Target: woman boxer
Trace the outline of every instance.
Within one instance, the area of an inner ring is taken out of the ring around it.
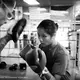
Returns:
[[[68,61],[68,52],[67,54],[68,51],[60,44],[55,40],[57,29],[58,31],[58,24],[51,20],[47,19],[45,20],[43,20],[38,26],[37,28],[38,32],[37,30],[38,34],[38,37],[40,41],[40,43],[41,43],[39,47],[40,47],[40,49],[44,51],[47,59],[46,67],[49,74],[50,72],[50,74],[55,78],[50,80],[64,80],[63,78],[65,77],[62,77],[66,74],[66,70],[68,66],[67,67]],[[43,74],[45,77],[45,70]],[[65,80],[68,80],[68,79],[65,78]]]
[[[67,63],[68,65],[68,51],[60,44],[56,41],[55,36],[56,38],[56,33],[58,29],[58,24],[51,20],[47,19],[45,20],[44,20],[38,25],[37,29],[38,37],[40,41],[41,45],[40,43],[39,48],[36,49],[35,47],[27,46],[20,52],[20,56],[27,62],[34,72],[35,72],[39,75],[42,80],[69,80],[69,74],[66,74],[68,66]],[[33,66],[35,67],[32,67]]]

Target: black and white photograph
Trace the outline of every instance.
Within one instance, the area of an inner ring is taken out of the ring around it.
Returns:
[[[80,0],[0,0],[0,80],[80,80]]]

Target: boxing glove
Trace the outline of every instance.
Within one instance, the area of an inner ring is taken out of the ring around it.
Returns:
[[[25,18],[24,18],[20,19],[20,20],[15,22],[15,25],[9,28],[7,32],[10,36],[11,35],[12,40],[15,42],[17,41],[20,35],[25,27],[27,22]]]
[[[9,67],[9,70],[13,71],[17,70],[18,66],[19,65],[15,63],[13,64]]]
[[[27,66],[26,63],[19,63],[19,69],[22,70],[26,70]]]
[[[40,75],[45,67],[46,65],[47,60],[46,62],[46,56],[44,52],[40,49],[38,48],[36,49],[35,47],[28,45],[20,52],[20,56],[26,61],[33,71]]]
[[[0,64],[0,69],[5,69],[7,65],[6,62],[2,61]]]

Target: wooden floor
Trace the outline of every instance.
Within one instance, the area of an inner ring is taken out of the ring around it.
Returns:
[[[27,69],[22,71],[18,69],[15,71],[10,71],[8,66],[6,69],[0,69],[0,80],[40,80],[39,76],[33,72],[30,68],[31,67],[27,67]]]

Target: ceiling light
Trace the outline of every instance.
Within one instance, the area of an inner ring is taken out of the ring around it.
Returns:
[[[40,5],[38,4],[40,3],[35,0],[24,0],[24,2],[28,3],[30,5]]]
[[[62,20],[57,20],[58,22],[62,22]]]
[[[66,15],[64,14],[68,14],[68,11],[55,11],[51,10],[51,14],[53,15],[64,16]]]
[[[37,8],[37,10],[42,11],[46,11],[46,9],[44,8]]]

